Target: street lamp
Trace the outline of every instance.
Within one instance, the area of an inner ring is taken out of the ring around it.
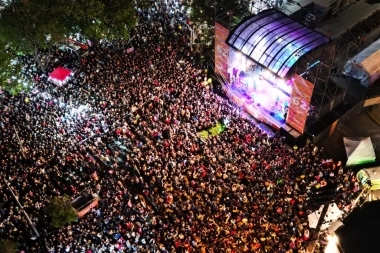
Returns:
[[[339,242],[339,240],[338,236],[335,233],[327,235],[327,239],[328,243],[325,249],[324,253],[335,253],[337,252],[344,253]]]

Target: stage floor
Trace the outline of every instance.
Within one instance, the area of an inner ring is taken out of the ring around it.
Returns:
[[[291,86],[286,84],[285,82],[276,82],[276,85],[267,79],[268,77],[264,77],[265,73],[265,69],[263,72],[260,68],[244,72],[244,76],[237,80],[231,85],[228,86],[227,91],[230,98],[252,116],[258,120],[268,124],[278,130],[285,124],[285,120],[284,116],[285,110],[285,105],[290,105],[290,100]]]

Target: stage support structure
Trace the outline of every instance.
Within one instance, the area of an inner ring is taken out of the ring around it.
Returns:
[[[349,91],[350,88],[348,83],[352,77],[342,78],[341,72],[341,68],[347,60],[357,53],[360,48],[358,38],[350,37],[345,35],[336,38],[332,38],[328,44],[317,48],[300,58],[297,62],[294,72],[300,75],[314,84],[314,91],[307,121],[305,128],[305,132],[312,138],[320,130],[329,127],[328,115],[344,102],[346,104],[354,104],[360,101],[361,97],[354,97],[359,95]]]

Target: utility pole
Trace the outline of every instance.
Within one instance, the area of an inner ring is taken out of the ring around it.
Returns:
[[[322,226],[325,222],[325,218],[329,208],[330,204],[334,203],[336,198],[339,193],[334,192],[334,194],[325,196],[321,198],[325,198],[322,205],[323,207],[320,215],[318,221],[314,234],[312,236],[312,240],[307,249],[307,253],[314,253],[315,251],[316,245],[319,240],[321,228]],[[319,193],[322,194],[323,194],[323,192]],[[320,198],[319,201],[321,200]]]
[[[37,230],[35,226],[28,215],[25,211],[23,205],[22,206],[18,199],[18,198],[15,194],[10,186],[9,182],[4,178],[3,177],[4,182],[5,182],[8,189],[11,193],[12,196],[18,205],[21,211],[24,215],[28,221],[28,222],[36,236],[39,237],[40,235]]]
[[[22,144],[22,143],[19,137],[18,132],[15,126],[13,126],[14,131],[17,139],[20,146],[20,151],[22,154],[25,159],[26,157],[24,153],[24,150]]]
[[[327,214],[328,208],[330,204],[331,203],[327,203],[323,205],[323,208],[317,224],[316,229],[313,235],[313,242],[311,243],[307,252],[310,253],[308,252],[312,253],[315,252],[316,243],[318,242],[321,228],[324,222],[326,214]]]
[[[33,231],[44,253],[47,253],[46,245],[42,243],[42,242],[40,239],[40,234],[37,229],[33,222],[31,220],[29,216],[25,210],[23,205],[19,202],[18,198],[15,194],[11,187],[9,182],[3,177],[4,178],[0,178],[1,179],[4,181],[7,188],[10,192],[12,196],[16,202],[20,209],[20,210],[23,214],[27,220],[29,225]]]

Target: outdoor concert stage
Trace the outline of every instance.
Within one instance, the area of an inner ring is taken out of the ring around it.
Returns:
[[[299,138],[305,131],[307,118],[314,109],[311,104],[311,100],[314,89],[314,79],[309,79],[309,72],[319,66],[321,61],[317,59],[303,63],[303,67],[295,70],[294,66],[307,53],[329,42],[329,38],[297,22],[278,10],[268,9],[257,14],[246,17],[230,31],[218,23],[215,24],[215,72],[229,83],[225,87],[230,98],[252,116],[260,121],[268,124],[278,130],[290,135],[294,140]]]
[[[278,130],[285,124],[285,113],[290,102],[290,96],[292,88],[292,84],[281,79],[277,79],[272,73],[267,70],[263,70],[260,66],[241,73],[239,78],[227,87],[227,92],[230,98],[231,99],[253,117],[260,121],[265,123]]]

